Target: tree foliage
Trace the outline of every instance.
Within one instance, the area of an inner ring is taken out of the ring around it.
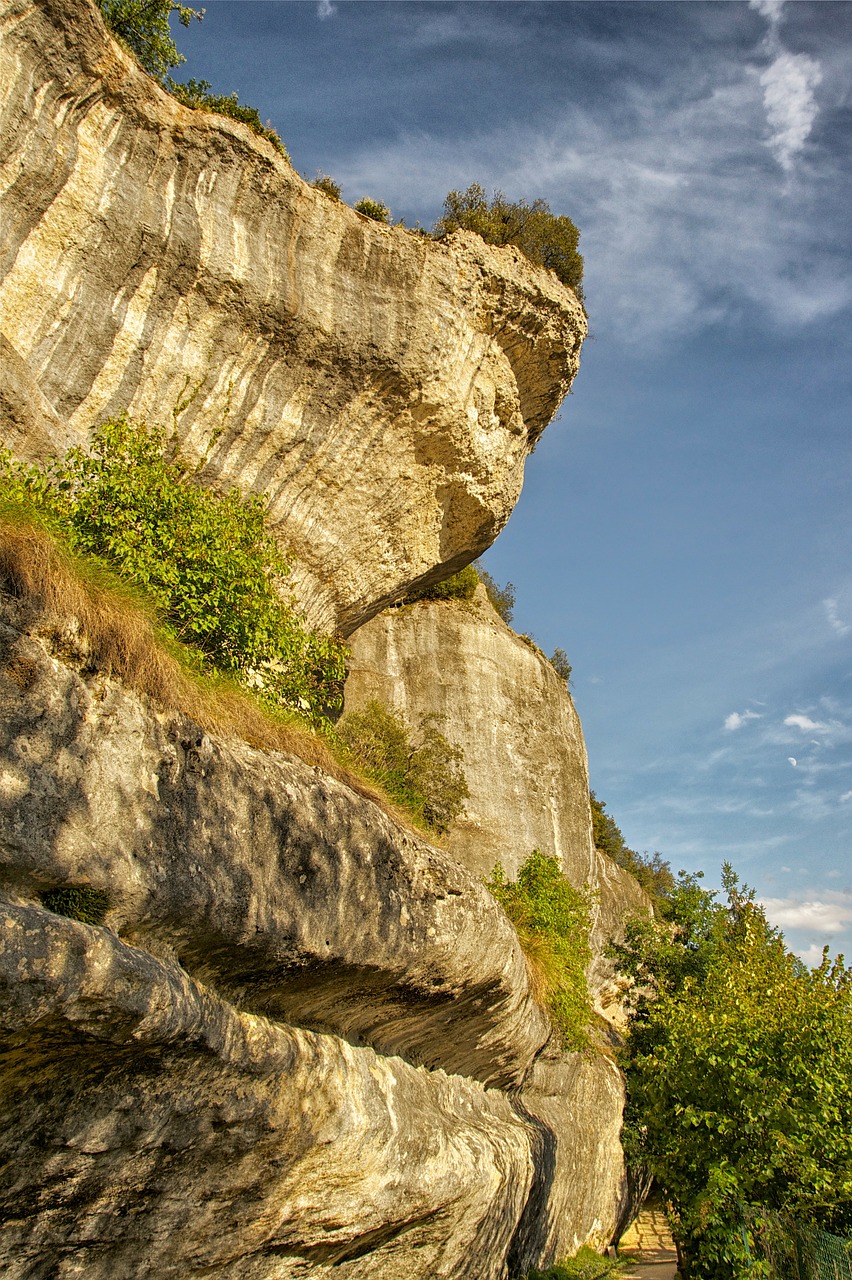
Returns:
[[[5,456],[2,477],[6,491],[35,503],[67,535],[74,550],[103,559],[125,579],[142,588],[179,639],[214,669],[232,674],[273,705],[288,707],[315,719],[341,705],[346,653],[341,642],[311,631],[281,596],[289,566],[266,526],[266,500],[233,489],[222,495],[200,486],[192,468],[161,429],[137,422],[122,414],[104,423],[94,434],[88,451],[77,449],[43,467],[20,467]]]
[[[441,581],[422,588],[405,597],[404,603],[413,603],[420,600],[457,600],[468,601],[472,599],[480,580],[479,574],[471,564],[456,573]]]
[[[485,587],[488,598],[492,606],[506,624],[511,626],[516,596],[514,585],[510,582],[500,585],[478,559],[473,563],[479,578]]]
[[[204,9],[197,10],[174,0],[96,0],[107,25],[118,38],[134,53],[144,70],[157,79],[165,77],[169,71],[187,61],[177,48],[171,34],[169,18],[175,12],[182,26],[188,27],[193,19],[201,21],[204,15]]]
[[[810,970],[788,951],[755,899],[726,864],[724,871],[725,902],[701,888],[696,877],[682,874],[670,896],[666,920],[633,922],[623,945],[613,949],[622,970],[634,980],[627,1054],[628,1092],[625,1138],[631,1159],[650,1168],[673,1208],[675,1228],[690,1260],[690,1276],[710,1280],[739,1280],[768,1274],[756,1237],[763,1213],[780,1209],[841,1235],[852,1233],[852,974],[840,958]]]
[[[390,222],[391,212],[388,206],[368,196],[363,196],[353,207],[355,211],[372,220],[386,224]]]
[[[563,874],[559,859],[534,850],[520,868],[516,882],[508,881],[501,865],[496,865],[487,886],[512,921],[531,966],[535,983],[566,1048],[578,1049],[586,1046],[588,1026],[591,1016],[586,971],[591,955],[589,946],[590,902],[588,894],[573,887]]]
[[[593,840],[596,847],[633,876],[652,899],[658,901],[668,895],[675,883],[669,862],[656,852],[652,855],[638,853],[627,846],[620,828],[610,814],[606,812],[606,803],[598,800],[594,791],[590,791],[590,802],[592,817]]]
[[[469,794],[463,770],[464,754],[460,748],[450,743],[439,730],[440,716],[424,715],[413,728],[401,717],[372,699],[361,711],[347,711],[338,723],[337,732],[359,766],[395,800],[426,825],[439,832],[445,832],[459,815]]]
[[[445,199],[443,214],[435,225],[433,233],[440,238],[460,229],[472,230],[490,244],[516,246],[534,263],[550,269],[583,300],[583,259],[578,249],[579,231],[570,218],[552,214],[548,204],[543,199],[511,201],[497,189],[490,202],[481,184],[473,183],[464,191],[451,190]]]

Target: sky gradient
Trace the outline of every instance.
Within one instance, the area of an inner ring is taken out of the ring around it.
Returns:
[[[524,493],[509,525],[485,559],[493,575],[516,586],[515,626],[569,655],[594,786],[635,849],[661,852],[676,869],[704,870],[712,888],[725,858],[758,893],[794,948],[814,963],[825,943],[852,958],[852,570],[850,559],[852,380],[850,373],[850,180],[852,4],[757,1],[491,3],[208,0],[204,23],[176,36],[189,61],[177,75],[207,78],[218,92],[237,91],[277,127],[299,172],[332,174],[350,203],[367,194],[390,205],[394,216],[431,226],[448,191],[476,181],[514,197],[542,197],[581,227],[591,331],[574,389],[528,463]]]

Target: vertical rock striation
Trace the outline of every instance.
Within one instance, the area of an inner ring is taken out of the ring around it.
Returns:
[[[83,439],[95,423],[121,408],[172,424],[209,483],[266,493],[277,536],[297,557],[292,586],[315,624],[349,631],[412,585],[451,570],[492,543],[518,500],[526,455],[555,412],[576,372],[587,321],[577,298],[550,272],[533,267],[516,249],[497,249],[462,231],[443,243],[373,222],[304,183],[274,147],[239,123],[178,105],[109,37],[91,0],[1,0],[0,61],[0,311],[3,335],[30,374],[33,392],[22,391],[24,406],[5,405],[5,415],[26,451]],[[45,408],[41,423],[33,418],[36,400]]]

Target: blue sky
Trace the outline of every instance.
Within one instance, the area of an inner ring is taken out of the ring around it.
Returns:
[[[177,38],[189,61],[180,74],[207,78],[219,92],[236,90],[278,128],[300,172],[333,174],[351,203],[366,193],[389,203],[395,216],[432,225],[448,190],[476,181],[514,197],[542,197],[581,226],[591,333],[576,386],[530,461],[520,506],[486,560],[492,574],[517,586],[516,627],[568,652],[589,750],[592,783],[635,849],[661,852],[676,868],[703,869],[714,886],[725,857],[753,885],[794,947],[813,962],[824,943],[852,958],[852,465],[850,180],[852,4],[755,1],[489,3],[208,0],[205,21]]]

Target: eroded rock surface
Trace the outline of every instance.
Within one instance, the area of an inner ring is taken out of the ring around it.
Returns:
[[[349,631],[416,582],[442,576],[487,547],[504,525],[520,493],[524,460],[573,380],[587,321],[573,293],[513,249],[496,249],[463,231],[442,244],[373,222],[306,185],[272,146],[237,122],[184,108],[162,91],[108,35],[90,0],[1,0],[0,11],[2,102],[0,106],[0,311],[4,336],[28,369],[47,411],[33,420],[34,396],[4,408],[14,432],[31,423],[23,452],[39,452],[58,422],[80,441],[97,421],[121,408],[170,424],[173,408],[181,440],[210,483],[266,493],[277,534],[298,558],[291,584],[314,623]]]
[[[0,1260],[8,1280],[79,1276],[92,1280],[215,1277],[231,1280],[278,1280],[305,1275],[409,1280],[506,1280],[506,1255],[533,1177],[528,1127],[502,1094],[442,1072],[428,1072],[327,1035],[317,1035],[239,1012],[176,967],[122,942],[112,931],[64,919],[38,907],[0,905],[0,1074],[4,1103],[0,1150]]]
[[[381,1051],[503,1086],[518,1081],[547,1037],[546,1019],[532,1001],[524,960],[513,931],[486,890],[464,868],[340,783],[293,757],[209,738],[184,716],[156,714],[142,699],[111,681],[81,674],[49,655],[38,638],[18,631],[11,615],[0,627],[0,750],[3,766],[0,812],[0,887],[23,904],[48,888],[84,884],[107,892],[112,905],[107,921],[126,941],[179,961],[182,967],[244,1009],[368,1042]]]

